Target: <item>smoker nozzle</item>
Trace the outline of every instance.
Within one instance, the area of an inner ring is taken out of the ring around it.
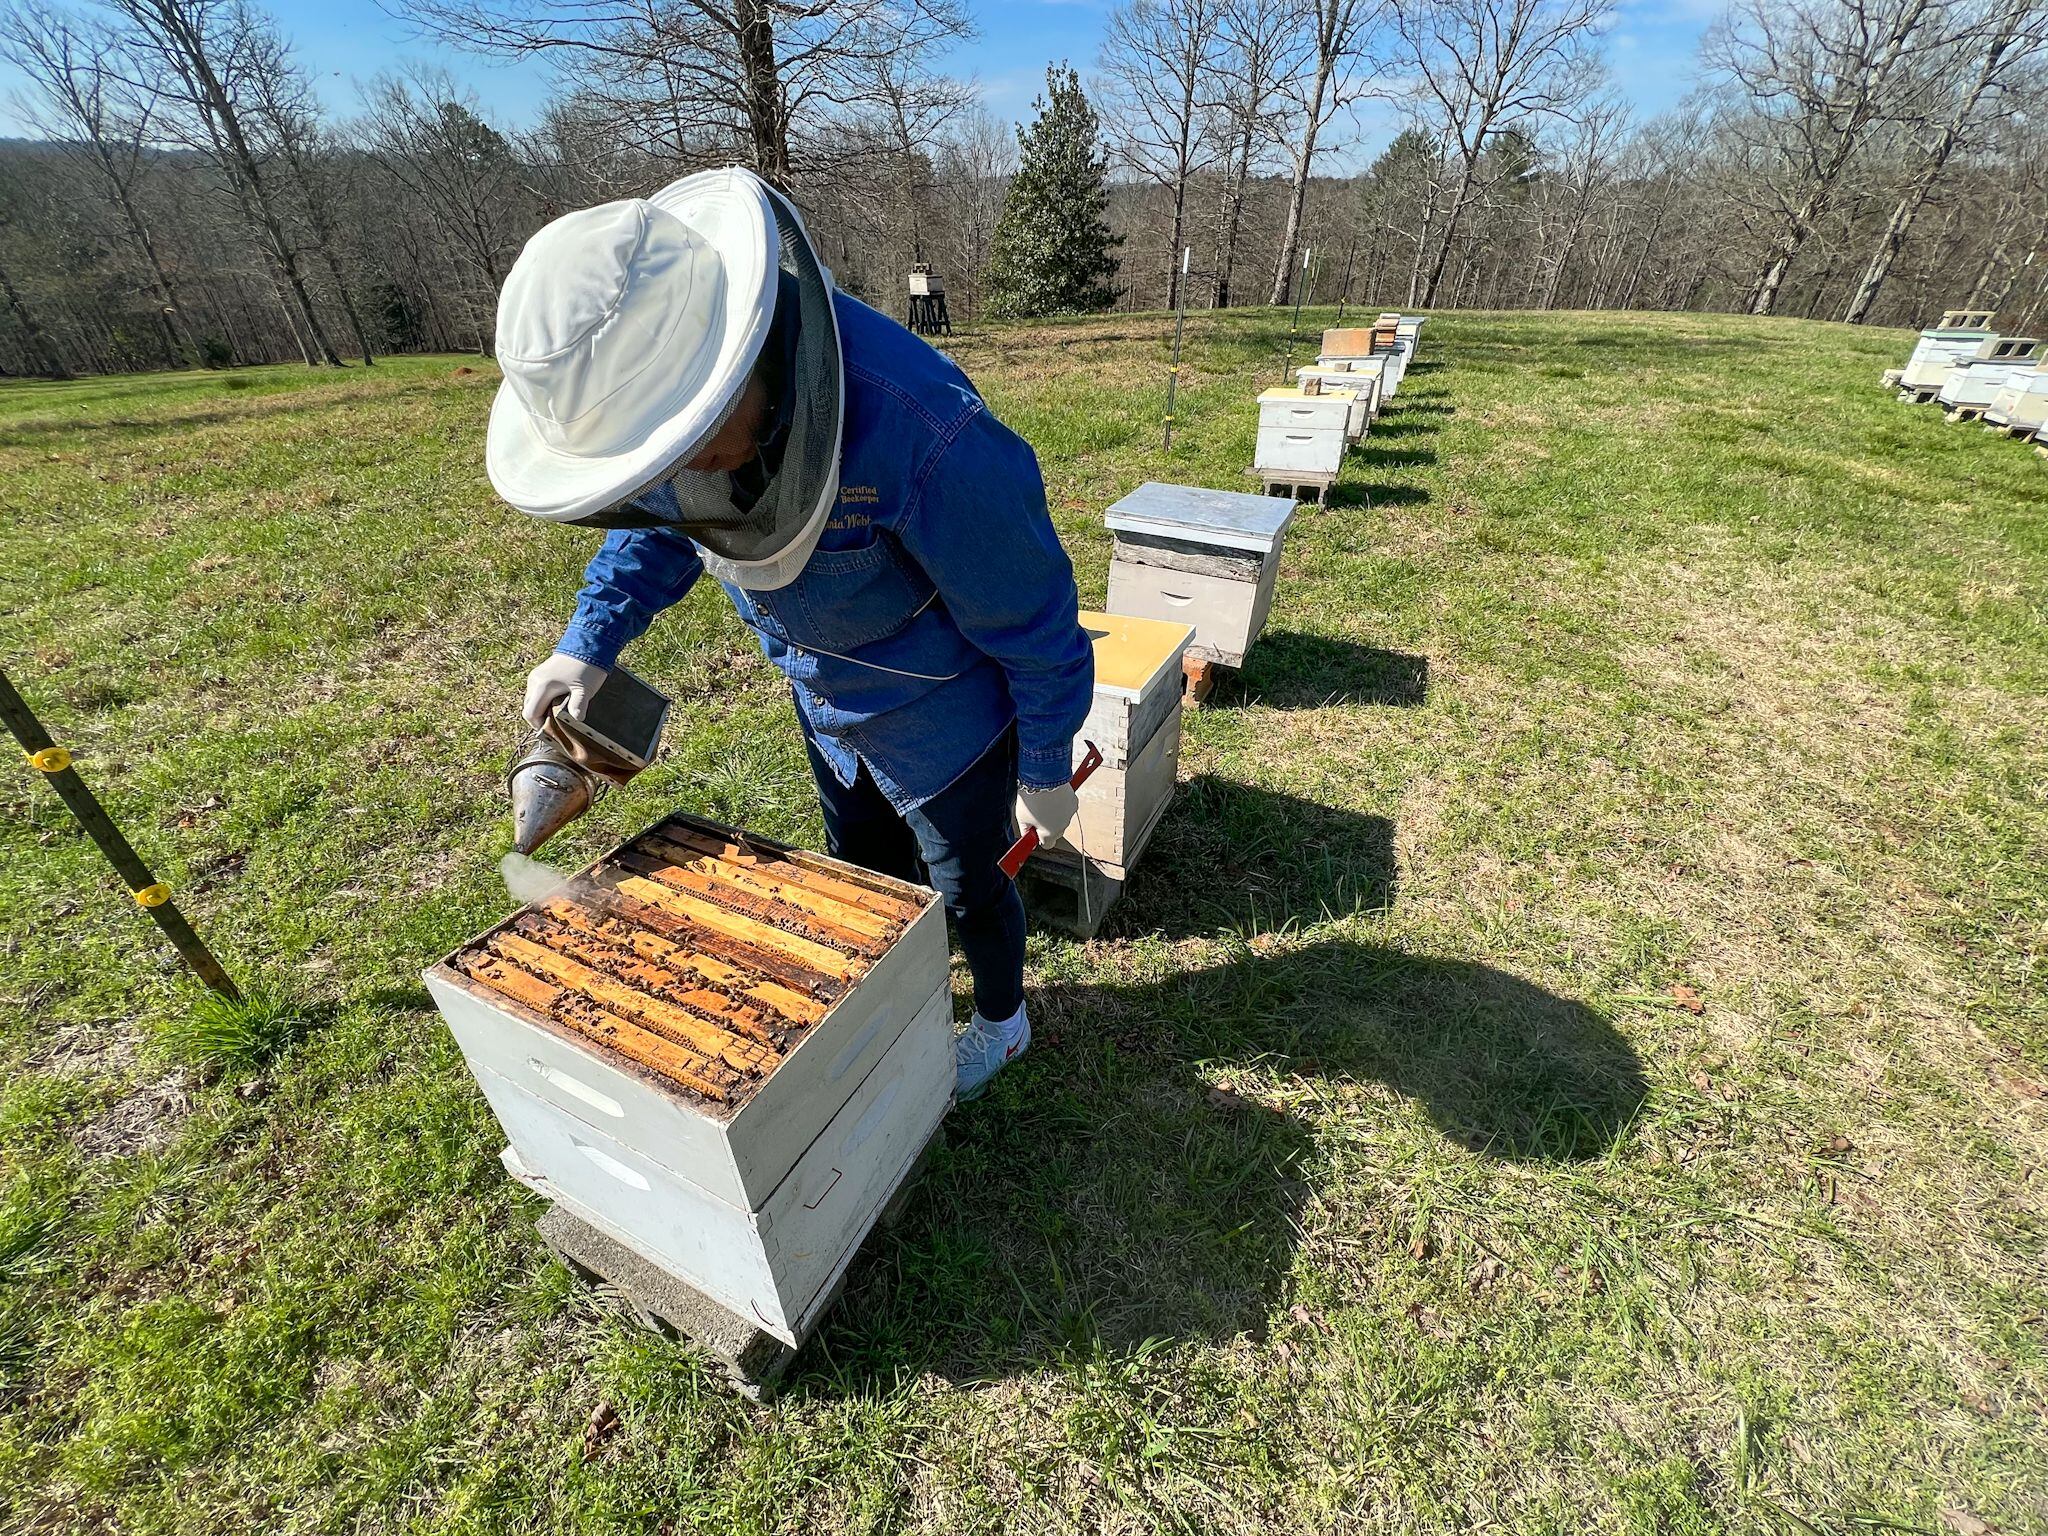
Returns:
[[[520,854],[529,855],[569,823],[588,811],[601,791],[598,777],[572,760],[562,748],[545,736],[534,734],[512,765],[506,776],[513,820],[514,846]]]

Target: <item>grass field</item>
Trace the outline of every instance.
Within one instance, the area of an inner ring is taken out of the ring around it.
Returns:
[[[557,632],[591,538],[528,524],[494,503],[479,460],[493,370],[456,359],[0,388],[0,658],[235,970],[269,998],[245,1014],[209,1012],[34,774],[0,773],[0,1529],[184,1532],[1009,1531],[2048,1531],[2048,785],[2048,469],[2026,448],[1897,403],[1875,380],[1908,350],[1904,334],[1714,317],[1445,315],[1328,509],[1302,509],[1268,635],[1211,707],[1189,717],[1179,797],[1103,939],[1032,938],[1035,1046],[984,1101],[962,1108],[904,1223],[876,1241],[777,1405],[737,1402],[685,1351],[620,1326],[574,1287],[534,1237],[538,1203],[503,1177],[494,1122],[416,979],[422,965],[504,912],[502,774],[520,678]],[[1176,445],[1160,452],[1166,327],[1156,316],[990,331],[953,344],[994,405],[1037,445],[1086,602],[1105,591],[1104,505],[1146,477],[1238,487],[1252,452],[1252,391],[1276,379],[1285,314],[1195,319]],[[551,851],[578,860],[678,805],[815,845],[820,834],[786,693],[708,583],[629,657],[678,698],[668,757]],[[619,1428],[585,1444],[600,1402]]]

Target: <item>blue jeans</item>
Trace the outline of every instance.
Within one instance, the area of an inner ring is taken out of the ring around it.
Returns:
[[[1017,738],[1014,727],[1006,731],[950,785],[913,810],[899,814],[861,765],[851,786],[840,784],[806,730],[805,745],[821,802],[829,852],[836,858],[912,883],[929,884],[941,895],[971,973],[976,1011],[991,1022],[1010,1019],[1022,1005],[1026,914],[1014,883],[997,865],[1015,838],[1013,810],[1018,784]]]

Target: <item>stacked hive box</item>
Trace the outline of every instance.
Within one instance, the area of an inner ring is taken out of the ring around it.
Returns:
[[[2048,423],[2048,374],[2038,369],[2011,375],[1984,412],[1985,423],[2016,436],[2031,436]]]
[[[1938,392],[1939,402],[1948,409],[1951,420],[1973,419],[1991,404],[2000,389],[2016,374],[2031,374],[2041,359],[2041,342],[2033,338],[1990,337],[1981,343],[1972,353],[1956,360],[1944,377]]]
[[[1184,655],[1196,636],[1191,624],[1084,611],[1078,616],[1092,643],[1095,663],[1094,698],[1076,743],[1076,762],[1091,742],[1102,752],[1102,762],[1078,790],[1079,810],[1071,830],[1033,855],[1032,872],[1074,893],[1071,927],[1087,935],[1095,931],[1169,805],[1177,776]]]
[[[1271,606],[1284,532],[1295,511],[1292,499],[1147,482],[1111,507],[1104,519],[1114,538],[1107,607],[1114,613],[1191,624],[1195,630],[1190,673],[1199,697],[1207,663],[1238,666],[1261,630]]]
[[[524,909],[427,971],[426,982],[509,1139],[507,1169],[587,1224],[787,1344],[799,1343],[829,1300],[837,1278],[942,1118],[954,1086],[945,918],[933,893],[693,819],[676,817],[605,856],[555,895]]]
[[[1952,315],[1944,315],[1944,325],[1922,331],[1905,367],[1895,380],[1903,393],[1919,400],[1932,399],[1956,362],[1975,353],[1981,345],[1996,338],[1987,326],[1951,326],[1946,323]],[[1961,318],[1976,318],[1972,313]]]
[[[1354,369],[1367,360],[1377,360],[1380,368],[1379,396],[1382,400],[1394,398],[1406,363],[1406,350],[1399,336],[1400,315],[1382,314],[1372,327],[1331,329],[1324,332],[1317,363],[1320,368]]]
[[[1259,413],[1254,468],[1268,494],[1283,486],[1291,496],[1310,486],[1322,500],[1338,476],[1350,438],[1350,418],[1356,406],[1355,395],[1311,393],[1299,386],[1264,390],[1258,398]]]
[[[1346,432],[1352,442],[1360,441],[1368,434],[1371,422],[1379,407],[1379,386],[1382,364],[1377,358],[1353,361],[1346,366],[1301,365],[1295,371],[1297,384],[1304,389],[1313,384],[1323,393],[1345,393],[1354,399]]]

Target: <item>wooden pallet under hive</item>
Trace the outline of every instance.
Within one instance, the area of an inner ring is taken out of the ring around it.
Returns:
[[[952,1089],[950,985],[943,913],[933,892],[693,818],[675,817],[643,833],[429,969],[425,979],[517,1154],[506,1163],[524,1182],[735,1311],[795,1343],[817,1302],[945,1111]]]

